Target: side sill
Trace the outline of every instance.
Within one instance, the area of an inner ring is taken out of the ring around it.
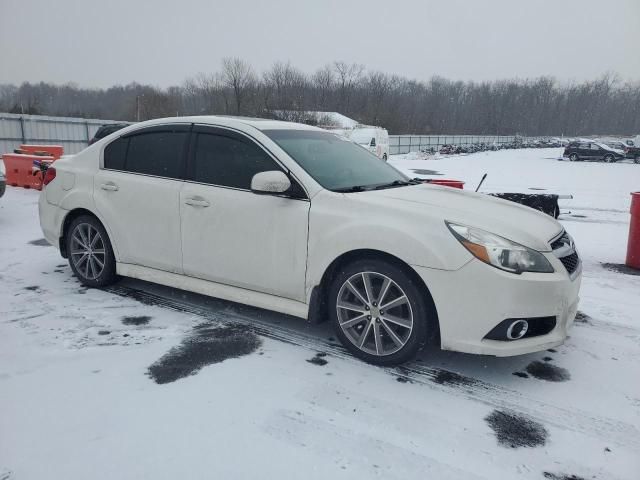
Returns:
[[[116,263],[116,271],[118,275],[134,278],[162,285],[205,295],[286,314],[306,319],[308,314],[308,304],[280,297],[196,278],[132,264]]]

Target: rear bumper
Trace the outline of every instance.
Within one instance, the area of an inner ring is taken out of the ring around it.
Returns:
[[[581,278],[580,270],[571,279],[562,264],[553,255],[546,255],[556,271],[550,274],[528,273],[517,275],[497,269],[474,259],[457,271],[448,271],[414,267],[429,289],[435,302],[440,324],[441,349],[497,356],[513,356],[544,350],[564,343],[577,311]],[[491,340],[484,337],[497,325],[506,319],[544,317],[556,317],[556,326],[547,334],[515,340]]]
[[[47,202],[46,197],[45,188],[40,194],[38,204],[40,225],[45,238],[50,244],[57,248],[61,248],[59,243],[62,233],[62,227],[65,216],[68,212],[60,207]]]

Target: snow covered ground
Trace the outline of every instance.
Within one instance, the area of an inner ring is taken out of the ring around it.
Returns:
[[[640,188],[640,165],[558,162],[559,149],[492,152],[430,160],[417,159],[415,155],[392,157],[390,162],[413,176],[432,172],[467,181],[470,189],[488,172],[483,191],[542,191],[575,195],[573,200],[561,202],[563,224],[575,238],[585,264],[580,316],[566,344],[552,351],[501,359],[444,352],[425,352],[414,362],[402,368],[377,368],[352,359],[337,343],[327,325],[312,326],[286,316],[126,279],[106,292],[82,288],[56,250],[43,242],[37,219],[37,192],[10,188],[0,202],[0,480],[53,479],[349,478],[516,479],[640,479],[640,277],[605,269],[601,263],[623,264],[628,228],[629,192]]]

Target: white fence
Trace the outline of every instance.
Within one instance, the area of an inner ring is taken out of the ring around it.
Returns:
[[[512,136],[464,135],[389,135],[390,150],[390,154],[402,154],[431,148],[438,150],[444,145],[468,146],[468,145],[484,143],[489,145],[494,144],[510,143],[515,141],[516,137]]]
[[[0,113],[0,154],[11,152],[22,144],[51,144],[62,145],[66,154],[72,154],[78,152],[87,146],[89,141],[101,125],[111,123],[121,123],[110,120],[88,119],[76,118]]]
[[[63,145],[65,153],[72,154],[78,152],[87,146],[89,141],[101,125],[120,122],[108,120],[43,116],[0,113],[0,154],[13,151],[23,143],[38,143]],[[516,136],[460,135],[389,135],[390,154],[407,153],[431,148],[438,150],[442,145],[451,144],[458,146],[463,146],[482,143],[489,144],[509,143],[515,140]]]

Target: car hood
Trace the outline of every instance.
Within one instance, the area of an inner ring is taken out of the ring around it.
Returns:
[[[405,207],[410,204],[417,208],[424,210],[424,214],[454,223],[458,223],[488,231],[538,251],[551,251],[550,241],[563,231],[562,225],[550,216],[529,207],[487,195],[443,186],[423,184],[419,185],[365,192],[358,194],[363,200],[367,197],[373,201],[381,200],[387,205],[392,201]]]

